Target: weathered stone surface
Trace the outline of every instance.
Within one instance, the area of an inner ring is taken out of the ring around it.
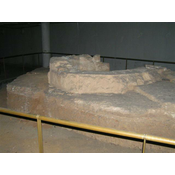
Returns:
[[[174,120],[171,115],[166,114],[162,112],[161,105],[148,99],[141,95],[133,92],[129,92],[123,95],[119,94],[110,94],[106,95],[102,94],[98,95],[90,95],[86,94],[82,95],[78,95],[68,94],[64,92],[54,89],[50,89],[50,93],[46,94],[46,99],[48,110],[49,117],[56,117],[65,120],[67,120],[94,125],[111,128],[138,133],[155,135],[163,137],[174,138],[175,125]],[[133,147],[140,147],[141,149],[142,144],[138,142],[125,140],[126,139],[104,136],[80,131],[80,133],[100,140],[105,141],[124,146]],[[150,145],[146,148],[152,148],[157,149],[156,146]],[[158,149],[162,150],[162,147],[158,147]]]
[[[124,93],[128,91],[128,90],[132,90],[135,86],[140,85],[149,84],[157,81],[161,81],[163,77],[162,74],[168,69],[158,66],[146,65],[146,68],[141,68],[129,70],[115,71],[109,71],[109,64],[104,63],[100,62],[100,56],[96,54],[93,58],[89,55],[80,55],[78,56],[72,55],[65,57],[55,57],[51,58],[50,65],[50,70],[48,74],[48,81],[50,85],[58,89],[72,93],[77,93],[82,94],[87,93],[91,94],[92,93]]]
[[[163,72],[164,79],[166,80],[167,79],[171,82],[175,83],[175,71],[172,71],[168,69],[167,70]]]
[[[139,87],[135,88],[135,91],[143,95],[149,99],[160,104],[162,109],[162,113],[168,114],[175,118],[175,84],[171,82],[166,80],[166,81],[155,82],[155,83],[143,86],[137,86]]]
[[[94,55],[96,56],[92,57],[89,55],[84,54],[84,55],[75,56],[75,55],[66,56],[60,57],[52,57],[50,60],[50,71],[61,72],[76,72],[99,71],[108,71],[110,70],[109,65],[109,63],[104,63],[100,62],[100,56],[98,55]]]
[[[25,75],[21,76],[7,86],[8,96],[8,102],[9,108],[20,111],[29,113],[38,114],[60,119],[74,121],[94,125],[122,130],[139,133],[171,138],[174,139],[175,126],[174,117],[168,111],[159,101],[163,102],[164,94],[160,98],[156,97],[154,98],[159,100],[155,101],[142,94],[133,91],[127,92],[124,94],[74,94],[59,90],[53,87],[49,87],[47,81],[47,71],[42,71],[41,70],[34,71]],[[142,147],[142,143],[134,141],[111,137],[79,131],[79,133],[104,141],[128,147]],[[147,148],[153,148],[162,151],[166,148],[147,144]],[[146,74],[145,79],[149,85],[146,86],[151,86],[149,77],[149,73],[141,72]],[[169,96],[174,95],[174,91],[169,91]],[[172,88],[172,84],[167,84],[168,87]],[[167,150],[174,153],[174,149]],[[172,106],[175,100],[173,99],[171,102]],[[120,75],[126,75],[123,71]],[[145,92],[151,94],[152,93],[149,91]],[[141,71],[137,68],[137,72]],[[165,84],[170,82],[165,81]],[[143,85],[138,87],[144,87]],[[173,112],[172,108],[171,112]]]
[[[91,94],[92,93],[124,93],[135,88],[135,86],[153,83],[154,82],[163,80],[162,79],[162,72],[165,72],[164,68],[159,67],[157,68],[152,69],[146,68],[142,68],[118,71],[102,72],[58,72],[51,69],[48,75],[49,83],[52,86],[57,88],[58,89],[72,93],[77,93],[82,94],[87,93]]]
[[[15,110],[23,112],[36,114],[45,115],[47,114],[45,109],[45,105],[44,102],[45,96],[44,92],[48,87],[48,81],[47,77],[48,69],[40,68],[33,71],[19,77],[12,82],[7,85],[7,104],[9,108]]]

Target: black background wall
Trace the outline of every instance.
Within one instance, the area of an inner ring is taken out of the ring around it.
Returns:
[[[55,52],[77,54],[98,54],[106,56],[112,56],[126,58],[144,59],[166,61],[175,61],[175,23],[118,23],[120,22],[112,23],[78,23],[80,22],[69,23],[50,23],[50,32],[51,52]],[[41,27],[42,26],[38,25],[34,27],[22,28],[8,28],[0,27],[0,57],[16,55],[25,53],[42,52],[41,33]],[[125,69],[125,60],[114,60],[105,58],[105,62],[109,62],[112,70]],[[145,65],[151,63],[136,61],[128,61],[128,68],[133,68]],[[38,56],[30,56],[26,58],[26,64],[38,64]],[[21,58],[15,58],[10,61],[13,64],[22,64]],[[165,66],[175,71],[174,65],[164,64],[154,64]],[[42,65],[41,60],[41,55],[39,55],[40,61],[40,65]]]

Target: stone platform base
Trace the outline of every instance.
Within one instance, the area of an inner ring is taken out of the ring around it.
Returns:
[[[47,76],[48,70],[43,68],[42,68],[23,75],[7,85],[7,89],[8,97],[7,102],[10,109],[33,114],[37,114],[60,119],[73,121],[121,130],[164,137],[175,139],[175,85],[173,82],[167,81],[161,81],[146,85],[147,86],[138,86],[134,90],[126,92],[125,94],[79,94],[67,93],[49,86]],[[83,131],[78,131],[79,133],[104,141],[127,147],[135,147],[142,148],[142,142],[138,142],[133,140],[127,140],[120,137],[110,137]],[[145,147],[148,149],[155,149],[159,152],[175,152],[174,148],[165,147],[149,144]]]

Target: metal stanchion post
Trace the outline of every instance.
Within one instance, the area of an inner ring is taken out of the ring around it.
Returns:
[[[39,66],[39,53],[38,55],[38,68]]]
[[[5,59],[3,57],[3,63],[4,73],[4,77],[7,78],[6,71],[5,63]]]
[[[25,72],[25,68],[24,67],[25,63],[24,56],[22,57],[23,63],[23,74]]]
[[[41,121],[39,117],[39,115],[36,116],[37,120],[37,123],[38,135],[39,151],[41,153],[43,153],[43,144],[42,131],[42,125]]]
[[[127,58],[126,61],[125,69],[127,69]]]
[[[146,143],[146,135],[144,135],[143,148],[142,153],[145,153]]]

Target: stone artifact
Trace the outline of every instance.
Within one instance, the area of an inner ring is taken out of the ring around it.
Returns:
[[[67,92],[83,94],[84,93],[92,94],[99,93],[124,93],[129,90],[132,90],[135,86],[140,85],[149,84],[158,81],[162,81],[162,74],[166,68],[156,67],[152,68],[148,66],[145,68],[140,68],[131,70],[113,71],[109,71],[109,64],[100,62],[100,56],[96,54],[93,58],[89,55],[84,55],[76,56],[72,56],[64,57],[52,57],[50,61],[50,70],[48,74],[48,81],[50,85],[56,88]]]
[[[158,66],[147,65],[143,67],[132,69],[116,71],[109,71],[109,64],[100,62],[100,56],[96,55],[92,57],[88,55],[81,55],[77,56],[71,55],[72,56],[56,57],[52,57],[50,60],[50,70],[43,68],[37,69],[19,77],[7,85],[8,100],[8,107],[14,110],[28,113],[37,114],[60,119],[74,121],[83,123],[133,132],[153,135],[175,139],[175,81],[175,72],[165,68]],[[142,143],[131,140],[126,140],[122,138],[103,136],[105,135],[95,134],[79,131],[79,133],[104,141],[128,147],[139,147],[141,150]],[[174,149],[165,147],[161,147],[156,145],[148,144],[146,149],[156,149],[157,151],[174,152]]]

